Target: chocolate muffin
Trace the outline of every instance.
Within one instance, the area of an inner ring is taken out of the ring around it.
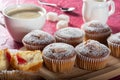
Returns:
[[[46,46],[51,43],[54,43],[55,42],[55,38],[50,34],[41,30],[34,30],[32,31],[26,35],[24,37],[22,40],[23,43],[26,48],[30,50],[39,50],[40,49],[41,50]]]
[[[55,36],[57,42],[62,42],[67,43],[71,45],[75,46],[82,42],[83,40],[84,32],[78,28],[66,27],[68,28],[59,29],[61,30],[56,31],[54,36]]]
[[[73,67],[75,62],[76,54],[73,46],[70,45],[65,43],[54,43],[50,44],[44,48],[42,54],[43,52],[43,57],[46,67],[50,70],[54,72],[62,72],[62,73],[71,71]]]
[[[111,34],[111,30],[107,24],[104,24],[104,25],[101,23],[97,21],[93,21],[83,24],[81,28],[83,28],[81,29],[85,31],[85,35],[84,39],[85,41],[89,39],[97,40],[98,41],[104,44],[107,44],[107,39]]]
[[[98,42],[99,41],[91,40],[87,40],[87,41],[82,43],[77,46],[76,47],[75,49],[77,53],[77,58],[76,59],[78,67],[81,68],[88,70],[98,70],[104,68],[106,65],[108,57],[110,53],[110,49],[105,46],[105,45]]]
[[[111,50],[111,55],[115,56],[116,57],[120,57],[120,32],[112,35],[107,39],[108,45]]]

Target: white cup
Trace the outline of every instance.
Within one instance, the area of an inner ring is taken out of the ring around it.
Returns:
[[[115,12],[115,8],[114,1],[110,0],[83,0],[82,13],[83,18],[84,22],[88,22],[93,20],[97,20],[104,24],[106,24],[107,21],[109,16],[110,16]],[[111,7],[110,11],[109,8],[109,7]]]
[[[42,29],[42,28],[45,23],[46,19],[46,11],[43,7],[35,6],[37,5],[27,4],[21,4],[19,5],[14,5],[6,7],[2,12],[4,17],[5,24],[9,32],[14,40],[18,42],[21,42],[23,37],[28,33],[33,30],[38,29]],[[15,14],[20,15],[19,12],[20,14],[22,10],[23,12],[26,11],[30,12],[31,15],[21,15],[23,16],[15,17],[14,13]],[[29,11],[35,11],[37,12],[33,14],[39,14],[37,13],[41,14],[38,16],[36,15],[32,16],[34,15]]]

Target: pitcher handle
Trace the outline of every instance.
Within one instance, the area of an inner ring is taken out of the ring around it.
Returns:
[[[4,28],[5,27],[4,23],[0,22],[0,26],[1,24]],[[1,19],[3,16],[2,10],[1,12],[0,10],[0,15],[2,15],[2,17],[0,17]]]
[[[109,12],[109,16],[113,14],[115,11],[115,6],[114,1],[111,0],[107,2],[109,7],[110,6],[111,6],[111,10]]]

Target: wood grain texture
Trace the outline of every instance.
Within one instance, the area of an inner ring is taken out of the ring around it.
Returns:
[[[92,80],[95,79],[93,80],[97,79],[98,80],[101,76],[105,78],[103,79],[108,79],[115,76],[117,76],[117,72],[118,74],[120,70],[119,71],[120,64],[120,60],[112,56],[110,56],[108,60],[108,62],[107,66],[103,69],[96,71],[89,71],[81,69],[77,68],[79,67],[74,67],[72,71],[68,73],[56,73],[49,71],[43,64],[43,66],[38,73],[40,76],[48,80],[87,80],[88,79]],[[112,76],[112,74],[115,74],[115,75]],[[118,72],[116,71],[118,68]],[[107,78],[106,76],[107,74]],[[112,72],[113,70],[113,73]]]

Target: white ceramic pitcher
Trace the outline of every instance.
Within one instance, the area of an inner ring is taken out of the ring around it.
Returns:
[[[111,0],[107,1],[109,0],[83,0],[82,13],[83,18],[84,22],[88,22],[93,20],[97,20],[104,24],[106,24],[107,21],[109,16],[113,14],[115,11],[115,6],[113,1]],[[111,7],[110,11],[109,8],[109,7]]]

